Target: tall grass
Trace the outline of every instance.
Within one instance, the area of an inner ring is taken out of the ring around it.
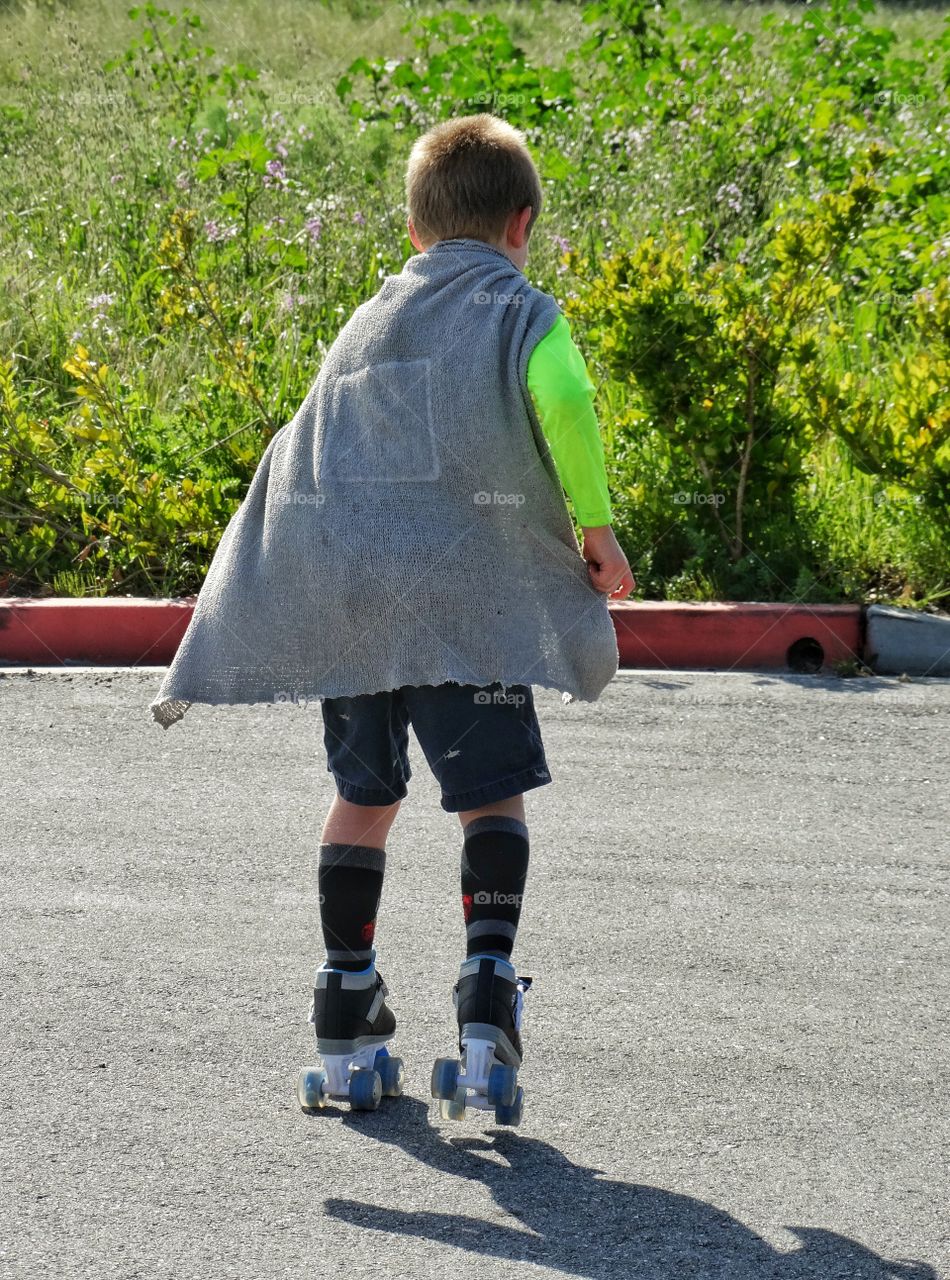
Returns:
[[[402,177],[409,146],[424,120],[423,97],[400,105],[390,84],[373,111],[357,71],[352,94],[341,102],[336,86],[357,58],[411,61],[422,19],[450,12],[443,6],[255,0],[198,8],[167,5],[177,22],[145,6],[134,16],[105,0],[84,4],[9,4],[0,10],[0,276],[0,412],[0,590],[73,594],[193,592],[272,432],[293,416],[342,322],[411,251],[404,227]],[[532,242],[529,275],[565,303],[583,288],[566,251],[595,264],[647,235],[702,226],[707,257],[758,259],[775,212],[843,186],[860,150],[876,138],[901,145],[892,173],[934,169],[940,111],[932,96],[869,111],[864,125],[809,127],[809,97],[828,87],[803,88],[783,146],[773,154],[729,112],[739,90],[752,112],[766,107],[770,91],[812,73],[780,61],[781,23],[808,17],[798,5],[687,4],[675,38],[693,40],[696,66],[646,84],[647,70],[625,62],[622,102],[604,109],[604,63],[578,52],[595,28],[579,6],[540,0],[532,4],[470,5],[466,14],[498,17],[525,52],[525,68],[569,68],[574,91],[534,120],[506,111],[504,94],[487,102],[525,126],[546,178],[545,209]],[[948,592],[946,521],[899,486],[859,472],[841,442],[819,439],[794,494],[795,526],[775,526],[748,563],[728,564],[695,510],[670,498],[692,480],[656,425],[646,421],[634,386],[612,380],[584,326],[574,326],[597,380],[619,534],[648,595],[940,599]],[[870,367],[901,348],[901,309],[921,280],[896,245],[887,279],[841,298],[839,320],[856,338],[853,359]],[[883,9],[872,18],[899,36],[888,57],[923,58],[922,48],[939,49],[947,27],[940,12]],[[916,204],[894,197],[889,226],[922,248],[934,231],[925,193]],[[723,22],[749,35],[751,54],[736,62],[729,87],[717,81]],[[447,108],[462,113],[480,109],[485,99],[459,70]],[[505,66],[489,70],[494,88],[519,96]],[[800,134],[813,150],[805,164],[788,162]],[[452,57],[489,39],[484,31],[457,41]]]

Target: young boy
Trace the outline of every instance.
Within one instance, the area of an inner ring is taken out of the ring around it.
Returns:
[[[408,160],[407,195],[410,240],[419,252],[344,324],[300,410],[270,441],[244,502],[224,532],[188,629],[151,710],[166,728],[194,702],[223,703],[321,698],[326,749],[337,792],[323,829],[318,875],[326,960],[316,974],[312,1018],[327,1071],[301,1080],[300,1101],[306,1108],[345,1095],[357,1106],[376,1106],[381,1091],[400,1091],[398,1062],[377,1054],[396,1028],[373,947],[388,836],[410,777],[406,748],[410,723],[442,791],[442,807],[459,815],[463,832],[461,883],[467,947],[455,992],[461,1048],[470,1050],[469,1080],[496,1067],[494,1097],[513,1104],[513,1073],[521,1063],[520,994],[511,960],[530,851],[523,793],[550,781],[530,685],[561,689],[566,699],[595,700],[616,671],[618,654],[606,599],[626,597],[636,584],[613,534],[601,444],[587,371],[554,298],[533,287],[523,275],[530,235],[541,208],[541,183],[521,133],[490,114],[440,123],[417,141]],[[563,482],[585,533],[581,555],[565,502]]]

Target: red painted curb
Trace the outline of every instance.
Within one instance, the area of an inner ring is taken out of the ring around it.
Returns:
[[[798,654],[808,668],[808,661],[826,667],[837,661],[858,658],[862,656],[862,608],[857,605],[816,605],[757,603],[715,603],[625,602],[610,605],[617,635],[621,666],[642,668],[781,669],[795,666]],[[807,641],[790,656],[792,645]]]
[[[27,662],[43,666],[52,666],[68,661],[123,665],[164,665],[171,661],[189,623],[193,607],[193,600],[95,599],[36,599],[0,598],[0,661]]]
[[[648,668],[783,669],[789,666],[789,650],[795,642],[811,640],[803,651],[826,666],[839,660],[862,656],[861,606],[803,604],[626,602],[611,605],[622,666]],[[149,600],[112,598],[88,600],[7,598],[0,601],[0,660],[50,666],[68,661],[124,665],[165,665],[171,661],[190,620],[194,600]]]

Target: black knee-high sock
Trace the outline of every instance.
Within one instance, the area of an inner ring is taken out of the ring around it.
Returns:
[[[385,850],[376,847],[325,842],[320,847],[318,880],[321,920],[328,962],[331,967],[351,971],[366,969],[372,959],[375,926],[384,878]]]
[[[461,870],[462,901],[466,927],[467,957],[481,953],[510,958],[519,921],[528,863],[529,846],[527,825],[517,819],[501,816],[488,816],[474,819],[465,826]]]

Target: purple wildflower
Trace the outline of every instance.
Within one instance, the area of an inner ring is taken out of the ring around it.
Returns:
[[[102,293],[89,298],[89,307],[93,312],[92,327],[94,331],[101,329],[107,334],[111,335],[113,331],[108,323],[107,309],[116,301],[116,295],[109,293]]]
[[[304,296],[292,290],[288,290],[280,299],[280,309],[291,314],[296,311],[304,300]]]
[[[220,243],[233,238],[237,233],[237,227],[233,225],[222,226],[214,219],[208,220],[204,223],[204,232],[209,242],[214,243]]]
[[[725,203],[734,213],[741,213],[743,208],[743,196],[739,187],[733,183],[730,183],[720,186],[716,193],[716,200],[721,203]]]
[[[286,187],[288,181],[282,160],[278,159],[273,159],[267,162],[266,169],[266,173],[263,180],[265,186],[270,188],[281,187]]]

